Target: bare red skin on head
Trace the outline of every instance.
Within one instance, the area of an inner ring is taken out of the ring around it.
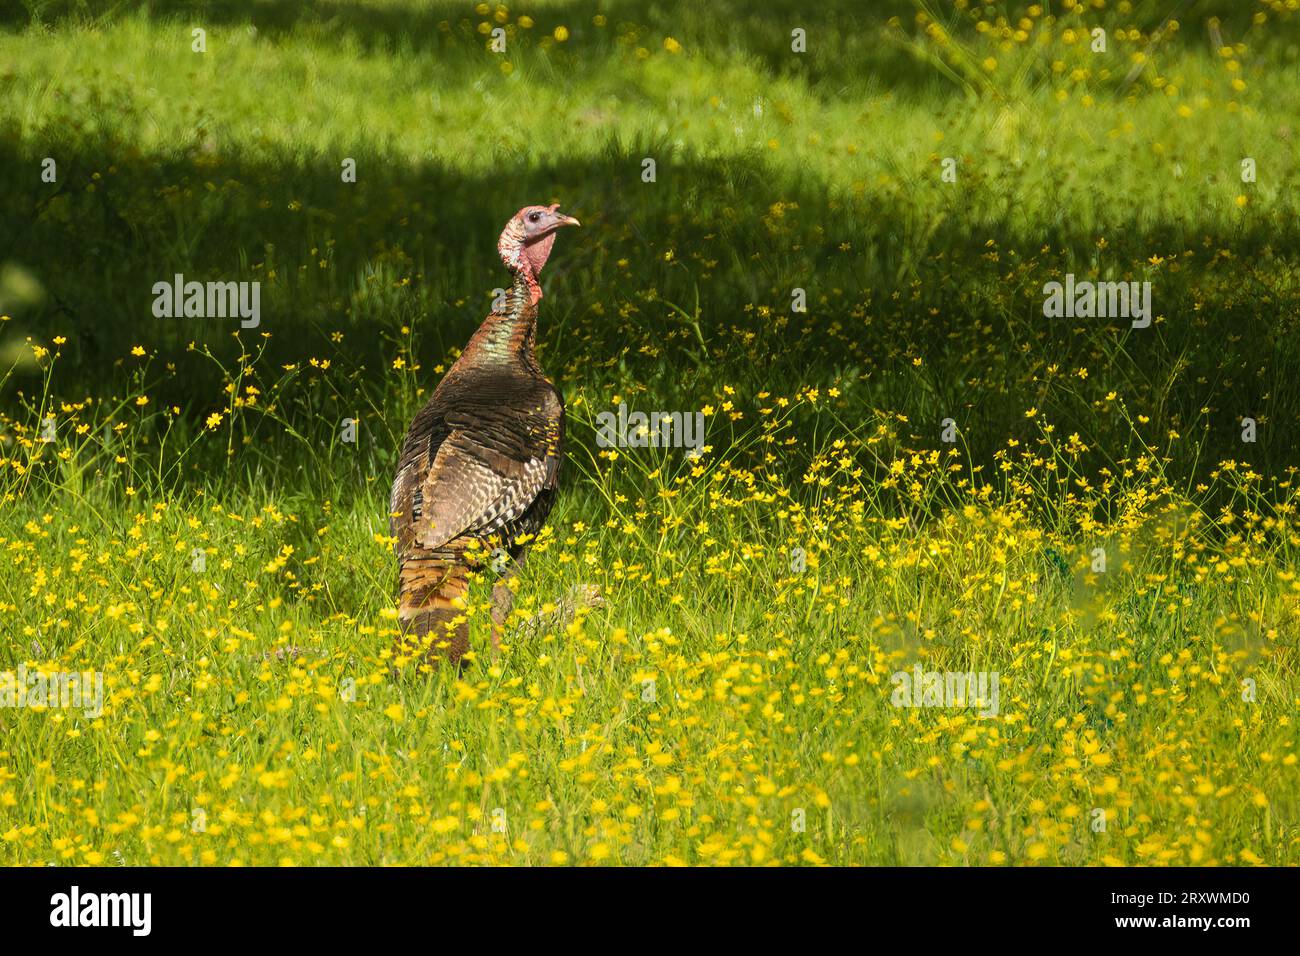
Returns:
[[[554,244],[555,234],[554,228],[538,236],[529,236],[526,216],[534,212],[553,213],[560,207],[557,203],[550,206],[531,205],[523,207],[508,222],[499,239],[498,248],[501,259],[512,272],[522,274],[528,284],[531,301],[535,304],[542,296],[537,278],[546,263]]]
[[[524,244],[523,255],[528,262],[534,276],[538,275],[546,263],[555,240],[555,232],[553,231],[535,241]]]

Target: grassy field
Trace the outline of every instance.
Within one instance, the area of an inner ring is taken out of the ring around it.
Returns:
[[[0,706],[0,864],[593,864],[1294,865],[1300,862],[1300,768],[1296,768],[1300,601],[1300,13],[1294,0],[1208,2],[746,4],[544,0],[520,7],[465,2],[20,2],[0,11],[0,704],[6,672],[102,674],[103,708]],[[557,201],[584,224],[561,235],[544,279],[539,352],[568,401],[569,454],[560,501],[520,575],[514,629],[495,660],[487,649],[488,574],[465,606],[478,652],[464,669],[428,668],[395,655],[396,573],[386,509],[396,450],[408,423],[506,282],[494,239],[520,205]],[[185,279],[261,282],[261,323],[153,316],[153,285]],[[705,413],[704,451],[598,446],[596,416],[619,407]],[[1154,319],[1044,317],[1044,284],[1066,278],[1151,282]],[[997,675],[995,705],[896,707],[898,676],[922,672]]]

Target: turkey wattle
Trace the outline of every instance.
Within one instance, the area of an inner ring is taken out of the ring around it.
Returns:
[[[399,617],[405,639],[420,639],[430,659],[441,655],[458,662],[469,647],[468,622],[457,622],[475,565],[466,552],[478,545],[504,548],[515,566],[523,559],[524,547],[516,543],[519,536],[538,532],[554,503],[563,453],[564,407],[560,394],[543,373],[535,357],[537,310],[542,294],[538,279],[560,227],[580,223],[558,211],[558,205],[525,207],[508,221],[497,244],[500,257],[514,277],[503,306],[488,315],[409,427],[402,449],[390,499],[391,533],[395,538],[400,571]],[[493,588],[493,645],[510,609],[512,592],[504,578]]]

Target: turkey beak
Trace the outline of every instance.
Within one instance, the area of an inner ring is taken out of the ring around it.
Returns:
[[[561,226],[563,225],[580,226],[579,220],[570,216],[556,212],[554,215],[557,225]]]

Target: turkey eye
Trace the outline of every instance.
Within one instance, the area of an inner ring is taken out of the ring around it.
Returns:
[[[528,215],[528,220],[534,223],[538,222],[540,218],[540,213],[534,212]]]

